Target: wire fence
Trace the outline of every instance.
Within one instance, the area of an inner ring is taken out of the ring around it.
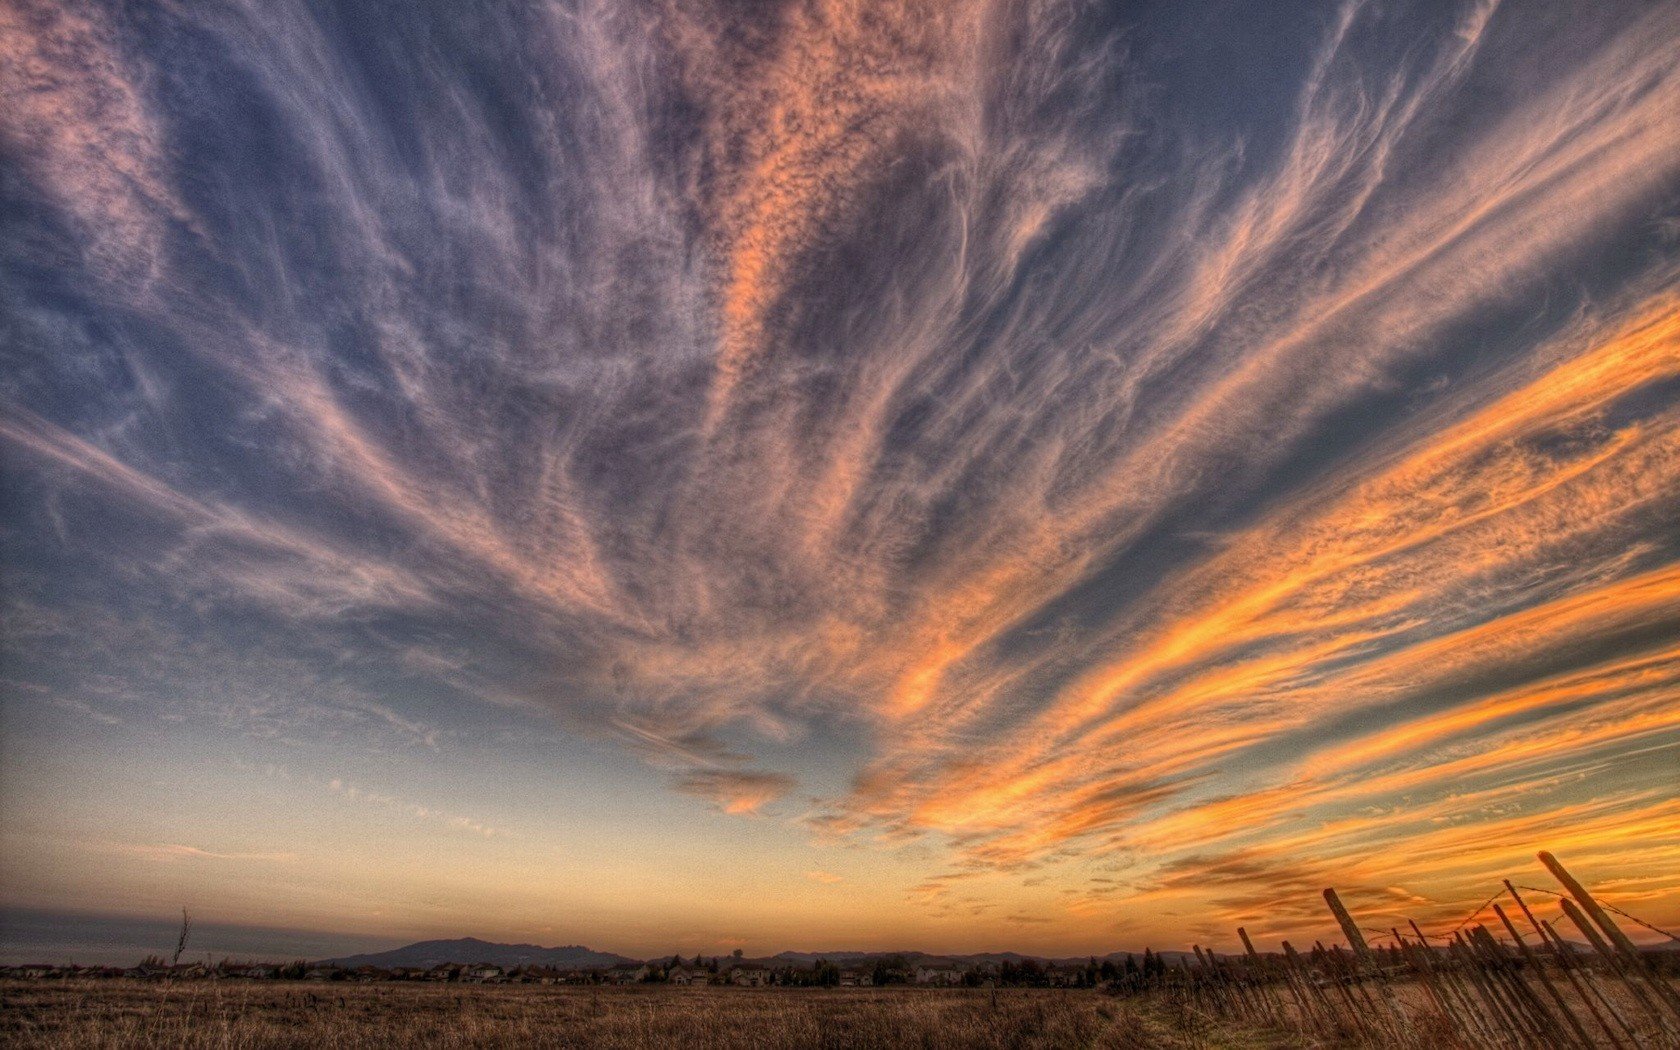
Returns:
[[[1115,989],[1120,993],[1166,996],[1187,1029],[1227,1022],[1288,1031],[1337,1044],[1413,1046],[1431,1044],[1575,1050],[1586,1047],[1680,1047],[1680,951],[1637,948],[1610,916],[1610,912],[1676,941],[1674,934],[1597,899],[1549,852],[1537,856],[1563,887],[1563,891],[1505,884],[1446,934],[1427,935],[1415,922],[1383,930],[1359,926],[1333,889],[1324,890],[1325,901],[1348,942],[1298,949],[1286,939],[1278,952],[1259,953],[1245,929],[1238,929],[1244,955],[1219,955],[1198,945],[1174,966],[1154,955],[1142,970],[1129,967]],[[1555,921],[1537,916],[1522,891],[1554,897],[1561,911]],[[1557,932],[1566,921],[1585,942],[1584,950]],[[1491,910],[1497,923],[1493,928],[1475,921]]]

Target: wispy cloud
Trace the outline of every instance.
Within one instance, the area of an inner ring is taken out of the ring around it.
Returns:
[[[680,775],[674,783],[677,791],[710,801],[726,813],[741,815],[757,813],[764,807],[786,796],[798,783],[786,774],[748,770],[699,770]]]
[[[407,815],[417,819],[484,838],[506,838],[513,834],[507,830],[490,825],[477,819],[429,806],[410,802],[403,799],[364,788],[340,778],[334,778],[325,784],[326,790],[345,799]]]
[[[288,863],[298,861],[299,855],[293,852],[226,852],[209,850],[193,846],[173,843],[151,844],[135,844],[119,843],[110,847],[115,851],[153,860],[168,861],[190,860],[245,861]]]
[[[22,498],[6,501],[7,651],[85,720],[199,720],[266,741],[361,733],[428,761],[469,731],[482,706],[546,714],[658,771],[674,790],[738,815],[771,813],[800,786],[822,793],[796,825],[825,839],[934,857],[914,898],[956,916],[990,904],[951,889],[1030,870],[1075,910],[1121,894],[1060,873],[1100,861],[1128,864],[1124,892],[1159,903],[1207,886],[1232,913],[1339,873],[1379,908],[1442,899],[1554,820],[1583,856],[1662,866],[1670,857],[1616,832],[1663,817],[1650,793],[1673,768],[1680,472],[1680,323],[1673,200],[1680,177],[1680,15],[1669,5],[1596,5],[1563,17],[1500,2],[1278,4],[1266,34],[1194,11],[1124,11],[1079,0],[801,0],[758,7],[656,1],[382,15],[269,0],[135,13],[110,5],[10,4],[3,17],[5,220],[0,448]],[[485,836],[497,829],[340,781],[334,794]],[[1061,911],[1011,903],[991,914],[1066,921]],[[1412,860],[1384,871],[1368,859],[1404,844]]]
[[[0,136],[74,219],[85,265],[100,277],[140,290],[165,266],[164,253],[170,225],[191,229],[194,220],[169,180],[165,129],[149,91],[156,71],[126,54],[117,20],[94,5],[71,6],[21,0],[0,10],[0,85],[9,101]]]

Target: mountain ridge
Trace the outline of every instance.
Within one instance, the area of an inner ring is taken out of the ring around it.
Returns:
[[[473,937],[421,941],[385,951],[342,956],[320,960],[322,964],[353,968],[358,966],[427,968],[444,964],[515,966],[549,966],[561,969],[601,969],[623,964],[670,959],[665,954],[640,960],[610,952],[600,952],[582,945],[547,947],[526,943],[513,944],[487,941]],[[851,967],[884,959],[901,959],[913,965],[975,965],[991,963],[1035,961],[1042,964],[1081,965],[1094,958],[1098,961],[1122,961],[1129,955],[1141,958],[1142,952],[1115,951],[1104,954],[1060,957],[1017,952],[933,953],[916,950],[884,951],[853,950],[820,952],[786,950],[769,956],[740,958],[741,962],[763,965],[810,966],[821,960]],[[1167,950],[1155,953],[1173,962],[1190,953]]]
[[[486,941],[472,937],[422,941],[386,951],[345,956],[322,960],[326,964],[353,968],[359,966],[428,968],[446,963],[509,966],[550,966],[563,969],[599,969],[636,961],[610,952],[599,952],[582,945],[547,947],[527,943],[513,944]]]
[[[1032,961],[1057,965],[1082,965],[1093,959],[1100,963],[1104,961],[1123,962],[1128,955],[1141,960],[1143,951],[1114,951],[1106,953],[1071,956],[1056,956],[1008,951],[995,951],[968,953],[934,953],[915,950],[893,951],[871,951],[847,950],[826,952],[784,951],[757,961],[809,965],[819,960],[850,965],[882,959],[901,958],[913,964],[937,965],[945,963],[975,964]],[[1170,950],[1164,950],[1153,953],[1175,963],[1180,957],[1193,958],[1193,953]]]

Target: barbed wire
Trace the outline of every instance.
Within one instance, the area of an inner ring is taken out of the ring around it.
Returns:
[[[1449,939],[1453,937],[1503,895],[1503,889],[1496,892],[1486,900],[1467,916],[1445,936]]]
[[[1624,910],[1600,900],[1600,906],[1656,933],[1680,943],[1680,935],[1659,927]],[[1503,895],[1505,891],[1501,889],[1485,900],[1446,934],[1434,934],[1449,940],[1479,916]],[[1521,890],[1545,894],[1559,898],[1567,898],[1568,895],[1554,890],[1524,885],[1516,885]],[[1393,934],[1392,930],[1360,926],[1362,932],[1390,939]]]
[[[1602,901],[1598,901],[1600,906],[1642,926],[1675,941],[1680,941],[1680,936],[1652,924],[1619,908]],[[1518,889],[1546,894],[1560,898],[1567,896],[1557,891],[1542,888],[1523,885],[1519,885]]]

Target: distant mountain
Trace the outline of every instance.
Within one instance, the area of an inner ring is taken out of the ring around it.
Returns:
[[[383,968],[404,967],[427,968],[446,963],[471,964],[487,964],[505,967],[520,966],[546,966],[564,969],[582,969],[605,968],[634,960],[611,953],[599,952],[577,945],[547,948],[531,944],[502,944],[470,938],[424,941],[388,951],[323,960],[329,964],[347,967],[372,966]]]
[[[393,950],[321,960],[327,964],[348,967],[364,966],[428,968],[445,963],[514,966],[548,966],[560,969],[590,969],[605,968],[637,960],[576,945],[550,948],[529,944],[503,944],[471,938],[419,942]],[[820,959],[845,967],[866,967],[881,959],[902,960],[912,966],[959,966],[996,965],[1006,961],[1018,964],[1029,959],[1040,963],[1067,966],[1084,965],[1090,956],[1060,958],[1009,952],[990,952],[967,954],[935,954],[919,951],[849,951],[822,952],[784,951],[770,957],[742,960],[772,966],[810,967]],[[1159,953],[1170,965],[1190,956],[1187,952],[1165,951]],[[1128,952],[1113,952],[1095,958],[1123,961]],[[1141,959],[1142,952],[1130,953]]]
[[[1013,952],[988,952],[968,954],[944,954],[936,955],[918,951],[878,952],[850,951],[819,952],[785,951],[761,961],[772,964],[808,966],[822,960],[849,967],[870,964],[877,960],[891,958],[902,959],[911,965],[948,965],[971,966],[986,964],[996,965],[1006,961],[1018,964],[1029,959],[1039,962],[1065,966],[1084,965],[1092,956],[1064,957],[1037,956]],[[1116,952],[1095,956],[1098,962],[1109,960],[1122,963],[1129,953],[1141,961],[1142,956],[1140,952]],[[1158,952],[1169,964],[1175,964],[1181,959],[1193,959],[1192,953],[1173,951]]]
[[[918,951],[850,951],[817,952],[785,951],[760,961],[767,964],[778,964],[796,966],[810,966],[821,960],[844,966],[854,966],[886,958],[901,959],[912,964],[919,964],[948,960],[955,957],[934,956]]]

